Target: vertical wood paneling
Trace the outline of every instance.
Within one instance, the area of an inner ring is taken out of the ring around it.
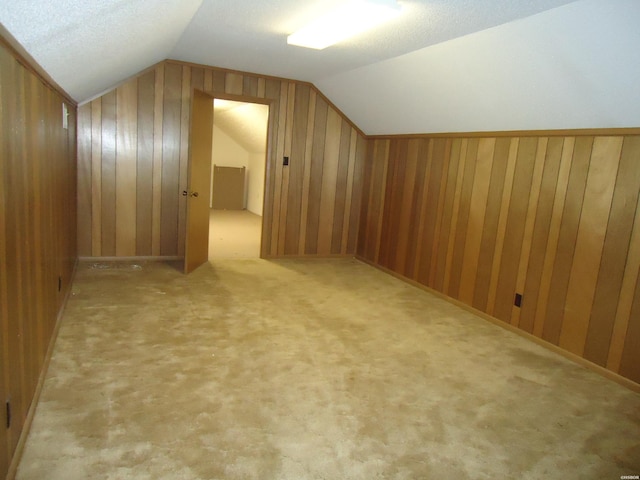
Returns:
[[[640,271],[640,193],[636,196],[635,215],[623,277],[611,337],[611,342],[606,367],[614,371],[619,371],[626,337],[631,316],[635,289]],[[631,158],[635,166],[640,153],[640,137],[626,137],[622,156]],[[624,157],[620,164],[625,165],[628,160]],[[634,192],[628,192],[633,197]],[[591,347],[590,351],[596,348]]]
[[[358,251],[361,257],[450,296],[594,362],[635,381],[640,381],[640,199],[640,136],[603,136],[522,136],[437,138],[433,137],[377,138],[370,140],[363,177],[363,189]],[[521,309],[513,305],[515,292],[524,294]],[[425,145],[417,155],[419,142]]]
[[[585,344],[584,357],[602,366],[606,366],[609,353],[609,346],[614,347],[614,342],[612,337],[618,306],[623,294],[625,267],[639,272],[637,264],[634,268],[634,248],[638,249],[632,239],[634,217],[638,211],[638,201],[640,186],[640,170],[637,163],[640,158],[640,137],[628,137],[624,139],[614,192],[600,264],[600,268],[591,311],[587,338]]]
[[[488,197],[495,145],[495,138],[480,139],[479,144],[470,202],[466,241],[463,255],[459,294],[458,298],[464,302],[471,305],[473,301],[479,254],[480,250]]]
[[[362,232],[364,244],[363,247],[364,257],[377,263],[378,259],[380,240],[380,236],[382,229],[382,217],[386,184],[388,158],[390,149],[390,141],[386,140],[375,141],[371,150],[370,169],[370,186],[367,198],[362,201],[366,203],[366,210],[362,213],[365,226],[364,234]]]
[[[0,477],[5,477],[30,410],[35,408],[33,399],[62,301],[69,288],[76,257],[76,194],[79,185],[82,191],[80,198],[87,199],[91,192],[91,122],[82,121],[84,139],[78,148],[88,157],[80,167],[81,176],[76,178],[76,108],[24,66],[27,61],[15,57],[0,38],[0,398],[11,405],[11,425],[0,432]],[[90,229],[92,208],[89,201],[80,214]],[[68,106],[68,130],[62,127],[62,103]],[[90,249],[91,237],[82,236],[83,249]]]
[[[558,176],[557,187],[553,207],[549,232],[540,283],[540,293],[537,303],[533,329],[534,335],[539,336],[543,336],[547,308],[550,291],[553,272],[558,249],[557,249],[562,223],[562,219],[568,186],[569,179],[571,168],[571,162],[575,145],[575,137],[569,137],[564,140]]]
[[[153,201],[148,201],[153,199],[153,161],[154,133],[154,96],[155,72],[152,71],[138,78],[137,133],[136,200],[136,255],[145,256],[152,256],[152,235]]]
[[[341,125],[340,142],[338,154],[338,161],[336,183],[336,188],[334,198],[334,208],[333,227],[331,247],[331,254],[341,254],[343,242],[343,231],[346,205],[347,201],[347,185],[349,174],[349,159],[351,147],[351,126],[343,119],[341,119]]]
[[[163,118],[164,106],[164,65],[160,65],[155,71],[153,134],[153,150],[152,205],[152,255],[157,256],[161,254],[161,218],[162,181],[163,145],[163,126],[164,122]]]
[[[404,275],[409,278],[414,279],[421,256],[423,245],[420,240],[421,236],[419,233],[420,229],[422,214],[422,201],[425,184],[425,178],[427,162],[423,161],[421,154],[421,146],[427,143],[423,140],[417,139],[410,139],[408,146],[408,156],[411,162],[415,157],[415,171],[412,188],[413,194],[411,209],[407,231],[407,251],[404,268]],[[438,225],[440,217],[436,214],[436,225]],[[448,163],[446,156],[443,162]],[[430,259],[432,257],[431,252],[429,252]]]
[[[379,263],[387,268],[391,268],[391,261],[397,248],[398,234],[398,226],[399,216],[392,214],[401,210],[402,194],[402,185],[405,174],[406,158],[406,142],[401,140],[391,140],[385,191],[385,195],[386,201],[383,205],[381,227],[381,235],[379,249]]]
[[[443,291],[447,267],[447,255],[450,233],[450,228],[453,218],[453,207],[458,176],[460,153],[462,146],[462,139],[455,139],[452,143],[449,158],[449,167],[447,173],[445,193],[442,198],[442,213],[440,225],[439,236],[435,241],[437,246],[436,265],[434,281],[429,285],[439,291]],[[427,182],[430,176],[427,173]],[[421,216],[425,216],[424,212]]]
[[[640,271],[636,278],[636,286],[632,308],[630,313],[620,365],[620,373],[624,376],[640,384]]]
[[[225,93],[229,94],[242,95],[243,93],[243,75],[237,73],[227,72],[225,79]]]
[[[430,186],[433,182],[431,173],[433,162],[433,158],[434,142],[430,140],[414,140],[418,161],[424,166],[419,177],[422,181],[418,186],[418,190],[420,193],[420,198],[415,201],[418,211],[416,219],[416,240],[415,255],[413,259],[413,275],[416,279],[425,272],[425,264],[429,263],[432,257],[432,252],[428,250],[424,236],[425,226],[429,218],[435,217],[427,214]]]
[[[434,139],[429,142],[428,149],[425,143],[420,144],[419,157],[423,157],[428,150],[428,175],[432,180],[430,185],[423,187],[426,194],[423,209],[426,215],[425,221],[421,223],[423,229],[420,237],[419,260],[417,275],[419,281],[427,284],[430,280],[434,265],[433,254],[435,233],[439,227],[439,213],[438,202],[444,182],[442,180],[445,166],[450,153],[448,141],[443,139]]]
[[[511,139],[507,138],[497,138],[495,144],[491,175],[487,197],[486,208],[479,253],[477,261],[476,276],[476,284],[474,288],[474,299],[472,305],[482,311],[486,311],[487,307],[492,270],[502,202],[503,190],[505,186],[505,180],[508,168],[508,163]]]
[[[561,137],[548,139],[545,154],[545,159],[533,231],[531,235],[531,249],[527,271],[524,281],[523,297],[526,299],[521,306],[519,322],[519,327],[528,333],[532,333],[541,289],[542,276],[547,244],[550,234],[552,214],[558,181],[561,155],[564,141]]]
[[[102,254],[102,101],[99,99],[91,102],[90,115],[91,113],[91,171],[92,175],[91,180],[91,209],[92,213],[91,218],[91,249],[90,253],[80,251],[80,255],[87,255],[98,256]],[[80,221],[83,220],[79,218],[78,222],[80,229],[89,230],[88,226]],[[85,162],[85,159],[79,158],[80,163]],[[85,152],[79,152],[81,156]],[[81,113],[86,110],[81,110]]]
[[[79,158],[78,171],[79,169],[78,182],[78,223],[83,226],[92,225],[92,204],[91,199],[92,187],[91,183],[92,179],[91,149],[92,145],[91,126],[91,104],[89,103],[79,109],[78,129],[79,131],[78,135],[80,140],[78,146]],[[90,255],[92,248],[92,232],[90,228],[82,228],[78,230],[77,242],[80,255]]]
[[[283,160],[285,150],[287,113],[289,108],[287,84],[283,83],[280,86],[278,125],[277,134],[273,145],[274,151],[274,157],[273,204],[278,206],[272,210],[271,227],[271,236],[270,243],[271,247],[270,254],[274,256],[278,256],[278,251],[280,244],[279,238],[281,233],[282,193],[284,169]],[[287,220],[283,219],[284,223]]]
[[[311,174],[311,159],[313,142],[308,133],[305,137],[304,164],[304,169],[302,185],[302,198],[300,222],[300,232],[298,240],[298,251],[301,255],[305,251],[307,223],[309,202],[309,189]],[[317,93],[313,90],[310,91],[306,131],[311,133],[314,129],[315,112]]]
[[[502,197],[496,235],[496,241],[494,246],[493,259],[489,284],[487,304],[487,312],[493,316],[495,307],[498,290],[499,273],[501,268],[503,258],[502,254],[505,241],[507,223],[508,219],[509,205],[513,189],[517,155],[519,147],[519,139],[515,138],[510,142],[505,179],[504,187],[502,191]]]
[[[623,137],[597,137],[594,141],[575,247],[565,307],[565,312],[559,342],[561,347],[579,355],[583,354],[588,329],[590,313],[593,302],[610,212]]]
[[[243,75],[243,86],[242,93],[244,96],[255,97],[259,97],[258,90],[258,78],[253,76]]]
[[[418,149],[415,141],[403,141],[406,145],[406,161],[404,177],[400,185],[401,193],[400,215],[398,215],[397,234],[397,242],[395,247],[395,251],[390,252],[389,267],[404,274],[404,268],[406,264],[407,256],[407,252],[409,248],[412,207],[414,205],[415,191],[415,182],[418,160]]]
[[[213,70],[213,86],[214,92],[225,93],[226,91],[226,72],[221,70]]]
[[[275,204],[275,179],[277,162],[276,157],[276,151],[280,114],[280,95],[281,89],[280,83],[270,78],[266,83],[266,94],[272,101],[269,110],[268,147],[267,161],[265,175],[265,194],[263,216],[263,223],[261,255],[271,255],[272,252],[271,247],[273,209],[267,207]]]
[[[102,148],[101,161],[101,246],[100,253],[104,256],[112,256],[116,255],[116,139],[116,90],[105,94],[102,98],[101,112],[102,116],[101,125],[101,144]]]
[[[469,143],[468,139],[463,139],[460,146],[459,155],[457,159],[458,167],[455,189],[453,192],[453,203],[452,207],[450,233],[448,238],[443,285],[444,292],[448,295],[450,288],[452,265],[456,246],[463,242],[465,237],[461,235],[458,236],[457,229],[460,222],[460,206],[466,170],[467,152]],[[473,166],[473,159],[469,164]],[[459,279],[453,278],[455,282]],[[468,205],[463,205],[463,208]]]
[[[322,227],[318,234],[318,253],[322,255],[327,255],[331,254],[331,246],[333,235],[334,218],[338,168],[341,136],[341,125],[342,119],[335,109],[328,109],[327,122],[325,141],[325,152],[322,178],[320,202],[319,223]]]
[[[529,262],[531,252],[533,231],[537,210],[545,162],[548,140],[546,137],[538,138],[538,143],[536,156],[532,174],[531,189],[526,216],[523,235],[522,247],[515,286],[515,292],[522,294],[524,290],[526,278],[528,274]],[[512,306],[511,323],[518,326],[520,321],[521,306]]]
[[[306,160],[306,144],[309,106],[310,88],[306,86],[298,86],[295,90],[295,95],[292,96],[294,104],[293,109],[291,147],[290,153],[288,189],[287,196],[286,228],[284,254],[297,254],[299,250],[299,242],[301,234],[301,213],[303,198],[304,179]]]
[[[347,190],[346,192],[345,211],[342,228],[343,233],[340,253],[345,255],[349,252],[355,252],[355,248],[349,250],[349,241],[351,234],[351,225],[357,226],[357,222],[353,216],[352,206],[359,199],[359,195],[354,196],[354,181],[356,166],[356,160],[358,141],[358,135],[355,129],[351,126],[350,131],[350,140],[348,160],[348,168],[346,186]]]
[[[447,191],[446,187],[449,176],[449,170],[452,150],[452,141],[448,138],[445,143],[445,147],[441,177],[438,188],[440,190],[437,202],[437,206],[435,216],[435,226],[430,255],[430,271],[427,285],[431,286],[435,285],[438,266],[438,243],[442,233],[445,198]]]
[[[117,256],[134,256],[136,252],[136,209],[130,207],[136,203],[137,133],[137,82],[127,82],[116,90],[116,156],[115,179],[116,201],[116,219],[115,252]]]
[[[502,259],[500,266],[496,300],[494,305],[494,315],[498,318],[507,322],[511,321],[512,308],[516,291],[516,284],[523,244],[523,239],[530,194],[538,141],[534,138],[520,138],[513,180],[512,195],[508,202],[508,211],[506,223],[503,249],[500,255]]]
[[[83,255],[106,256],[183,256],[185,247],[186,200],[180,193],[187,188],[191,97],[194,89],[205,90],[210,94],[241,95],[243,100],[264,99],[270,100],[262,247],[262,255],[346,255],[355,253],[358,226],[351,221],[359,218],[362,175],[367,140],[309,84],[168,61],[126,83],[84,107],[90,114],[83,118],[83,130],[91,130],[91,140],[86,140],[88,133],[81,133],[80,164],[91,170],[90,196],[90,207],[81,206],[80,230],[84,243],[91,242],[91,251],[82,250]],[[79,181],[88,183],[87,171],[81,171]],[[87,211],[91,212],[92,229],[87,230]],[[282,160],[285,155],[290,158],[290,166],[283,168]]]
[[[593,141],[593,137],[581,137],[576,139],[574,149],[571,168],[557,246],[557,251],[553,268],[547,303],[546,318],[542,338],[554,344],[558,344],[564,316],[566,297],[569,286],[570,276],[583,201]]]
[[[316,102],[316,107],[311,155],[310,181],[309,188],[309,198],[319,199],[322,191],[323,163],[325,152],[325,144],[324,140],[326,133],[328,106],[325,100],[318,96]],[[316,201],[308,204],[306,235],[305,254],[314,254],[318,253],[318,236],[320,228],[320,202]]]
[[[454,236],[453,248],[451,260],[451,267],[448,291],[452,295],[457,297],[459,292],[464,251],[467,237],[467,231],[470,208],[471,196],[477,160],[479,139],[469,139],[467,145],[464,174],[460,191],[458,212],[456,216],[456,233]]]
[[[182,66],[166,63],[165,69],[163,108],[162,147],[161,223],[160,255],[178,255],[179,192],[180,172],[181,111],[182,107]]]
[[[179,165],[179,172],[178,187],[175,194],[178,201],[177,252],[178,256],[184,256],[185,252],[185,235],[182,233],[186,231],[187,219],[187,202],[189,197],[179,194],[188,189],[189,144],[190,113],[191,103],[191,93],[192,89],[197,89],[202,90],[204,86],[204,71],[200,68],[190,68],[184,65],[182,68],[182,86],[180,112]]]

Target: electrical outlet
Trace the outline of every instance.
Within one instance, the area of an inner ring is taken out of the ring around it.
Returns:
[[[283,161],[283,166],[288,166],[289,164],[289,158],[288,156],[284,156]]]
[[[521,307],[522,301],[522,294],[518,293],[515,294],[514,305],[517,307]]]

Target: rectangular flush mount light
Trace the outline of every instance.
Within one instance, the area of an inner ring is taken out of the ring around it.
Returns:
[[[370,29],[395,17],[401,13],[401,7],[393,0],[351,0],[318,18],[296,32],[288,36],[287,43],[293,45],[316,49],[320,50]]]

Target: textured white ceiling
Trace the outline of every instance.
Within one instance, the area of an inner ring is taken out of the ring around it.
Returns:
[[[48,1],[28,0],[1,0],[0,5],[0,21],[31,55],[51,76],[61,86],[76,100],[81,101],[106,90],[125,79],[154,64],[167,58],[186,27],[200,6],[202,0],[65,0]]]
[[[214,102],[214,124],[228,135],[250,153],[264,153],[266,148],[268,117],[269,107],[266,105],[222,100],[216,99]]]
[[[316,84],[349,118],[368,134],[386,134],[586,128],[640,127],[640,0],[584,0],[513,22],[320,80]]]
[[[398,0],[404,14],[373,31],[319,51],[287,45],[286,36],[299,28],[315,16],[347,0],[243,0],[229,1],[205,0],[171,53],[172,58],[194,62],[315,82],[325,77],[386,59],[521,18],[574,1],[567,0]]]
[[[398,0],[406,13],[377,30],[320,51],[286,45],[286,36],[313,16],[348,0],[69,0],[0,0],[0,22],[71,96],[82,103],[157,62],[168,58],[313,82],[366,133],[398,133],[508,129],[563,128],[640,125],[637,88],[638,42],[640,0]]]
[[[76,99],[82,102],[156,62],[168,58],[315,82],[322,78],[376,62],[568,3],[573,0],[399,0],[405,14],[375,31],[320,51],[287,45],[286,37],[315,15],[347,0],[103,0],[97,1],[75,0],[42,1],[34,0],[0,1],[0,21],[55,80]]]

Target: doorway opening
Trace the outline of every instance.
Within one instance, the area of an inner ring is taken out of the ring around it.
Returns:
[[[213,102],[213,124],[212,145],[209,232],[209,260],[220,258],[259,258],[261,249],[266,163],[268,118],[269,106],[264,104],[227,100],[215,98]]]

